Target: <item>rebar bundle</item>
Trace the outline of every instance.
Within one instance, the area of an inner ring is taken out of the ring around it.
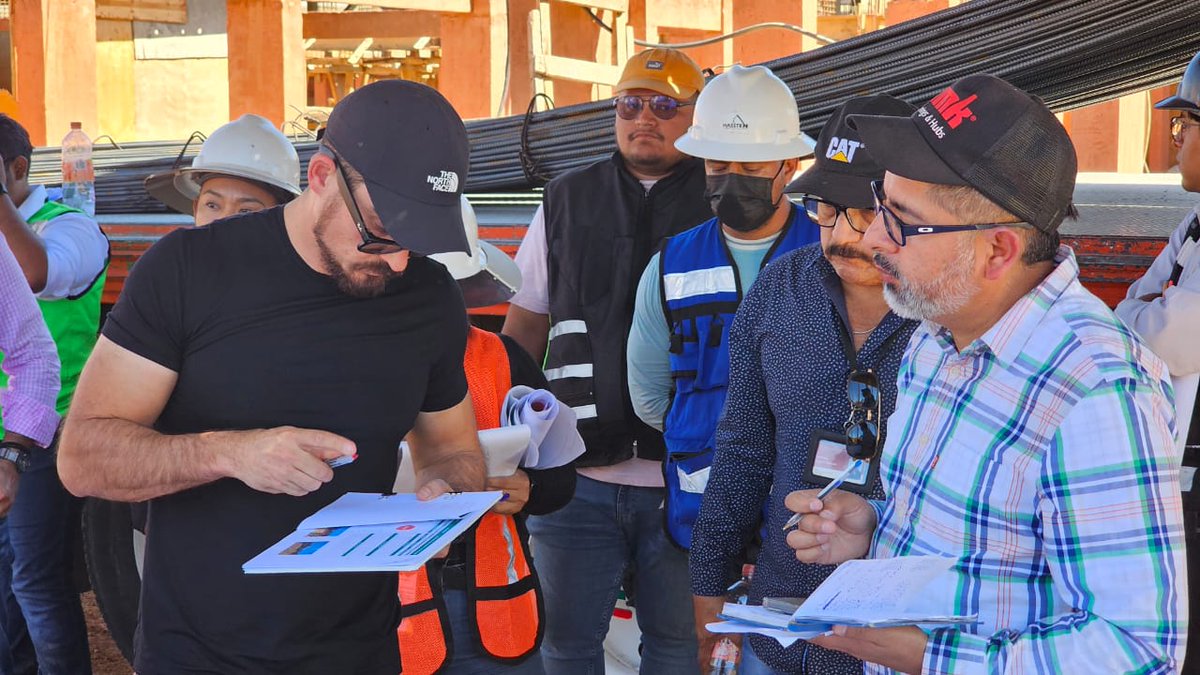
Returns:
[[[1200,48],[1200,14],[1194,3],[1177,0],[973,0],[957,7],[766,64],[789,85],[797,97],[802,127],[813,137],[833,109],[849,96],[886,92],[919,105],[961,76],[980,72],[992,73],[1044,99],[1053,110],[1065,111],[1176,81],[1189,60]],[[602,101],[500,118],[468,121],[472,152],[467,191],[523,190],[544,184],[550,178],[608,155],[615,149],[611,102]],[[132,143],[120,148],[97,147],[94,153],[98,213],[150,213],[168,210],[146,194],[141,186],[146,175],[171,170],[180,160],[185,166],[198,148],[194,142],[181,157],[182,142]],[[36,150],[32,178],[49,185],[59,181],[59,149]],[[313,142],[296,144],[304,164],[316,147]]]

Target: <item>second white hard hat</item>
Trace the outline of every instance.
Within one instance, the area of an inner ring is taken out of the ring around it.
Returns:
[[[467,197],[461,196],[461,205],[463,225],[470,249],[470,254],[457,251],[430,255],[429,257],[443,265],[459,283],[467,308],[486,307],[507,302],[520,288],[522,281],[521,272],[512,258],[491,243],[479,238],[477,216]]]
[[[173,208],[191,214],[191,203],[199,196],[203,177],[214,174],[254,181],[294,195],[300,194],[300,164],[298,155],[291,141],[265,118],[252,114],[247,114],[220,127],[207,137],[191,166],[176,171],[171,179],[166,175],[154,176],[147,180],[147,190],[154,196]]]
[[[692,126],[675,143],[676,148],[689,155],[710,160],[749,162],[774,161],[805,157],[813,154],[816,142],[800,130],[798,107],[789,87],[765,66],[744,67],[736,65],[708,82],[697,99]]]

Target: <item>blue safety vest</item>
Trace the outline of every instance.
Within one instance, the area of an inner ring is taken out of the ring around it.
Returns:
[[[666,506],[668,532],[682,548],[688,548],[715,447],[714,433],[724,405],[729,378],[728,334],[737,309],[746,289],[742,289],[736,263],[729,251],[720,225],[715,217],[666,241],[660,256],[660,284],[665,314],[671,333],[669,362],[673,381],[673,398],[663,423],[667,452],[664,471],[668,495]],[[762,267],[784,254],[819,240],[819,228],[804,211],[793,206],[790,219],[763,259]]]

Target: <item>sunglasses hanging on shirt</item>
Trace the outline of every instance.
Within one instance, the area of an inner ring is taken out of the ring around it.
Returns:
[[[847,376],[846,394],[849,405],[849,413],[841,431],[821,430],[814,432],[810,444],[803,480],[812,485],[825,486],[845,472],[855,460],[865,460],[861,466],[846,477],[840,489],[864,494],[869,493],[878,474],[878,463],[873,461],[881,446],[880,428],[882,415],[882,398],[878,377],[871,368],[859,368],[856,352],[848,330],[840,315],[835,313],[835,323],[850,370]],[[902,331],[896,329],[877,349],[880,360],[886,357],[895,339]]]

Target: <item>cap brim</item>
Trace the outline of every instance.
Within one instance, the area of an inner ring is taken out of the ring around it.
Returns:
[[[858,131],[872,158],[887,171],[912,180],[943,185],[967,185],[966,181],[941,159],[928,143],[911,117],[852,115],[847,118],[850,126]]]
[[[1200,106],[1189,100],[1176,95],[1159,102],[1154,105],[1154,109],[1167,110],[1178,110],[1194,112],[1200,112]]]
[[[477,242],[486,261],[484,268],[474,275],[458,281],[467,308],[480,308],[504,303],[511,299],[520,288],[522,281],[521,273],[515,262],[501,250],[488,242],[481,240]]]
[[[380,218],[389,237],[411,252],[420,255],[427,255],[457,251],[470,253],[470,247],[463,228],[461,207],[459,196],[455,193],[453,202],[445,204],[426,203],[394,192],[367,178],[365,183],[375,211]]]
[[[826,170],[814,166],[800,175],[785,188],[785,193],[790,195],[801,194],[816,197],[850,208],[869,209],[874,207],[874,197],[870,187],[870,180],[862,176]]]
[[[176,211],[189,216],[193,215],[194,200],[181,193],[175,184],[176,171],[154,174],[146,177],[143,184],[146,191],[149,195]]]
[[[635,78],[620,82],[613,91],[626,91],[634,89],[648,89],[664,95],[682,99],[687,99],[696,94],[698,90],[690,87],[678,87],[658,79],[646,78]]]

